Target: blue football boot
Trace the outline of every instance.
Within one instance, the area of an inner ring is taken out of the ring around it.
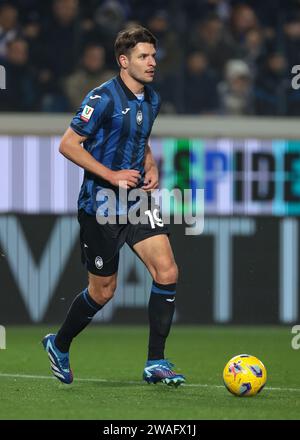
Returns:
[[[69,358],[69,353],[63,353],[57,349],[54,342],[56,335],[54,334],[48,334],[43,338],[42,343],[48,355],[50,361],[50,365],[53,373],[55,377],[59,379],[62,383],[68,384],[72,383],[73,379],[73,375],[72,371],[70,367]]]
[[[172,369],[175,366],[167,360],[163,359],[155,360],[147,361],[144,370],[143,374],[143,378],[146,382],[155,384],[159,382],[164,383],[168,385],[177,387],[186,381],[183,375],[175,373]]]

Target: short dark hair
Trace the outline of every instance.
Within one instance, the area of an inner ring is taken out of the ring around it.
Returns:
[[[156,49],[157,40],[151,32],[147,29],[141,26],[133,26],[135,27],[130,27],[126,29],[119,32],[116,39],[114,47],[115,51],[115,56],[119,65],[119,55],[128,55],[131,50],[139,43],[148,43],[152,44]]]

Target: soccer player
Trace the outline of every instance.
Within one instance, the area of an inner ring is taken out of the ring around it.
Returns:
[[[86,170],[78,201],[78,217],[80,225],[80,237],[83,262],[88,271],[88,287],[75,298],[58,333],[46,335],[42,342],[49,357],[53,374],[61,381],[69,384],[74,380],[69,361],[69,351],[72,340],[90,323],[93,317],[113,297],[116,285],[120,249],[126,242],[147,267],[153,279],[148,309],[150,330],[147,361],[144,368],[143,379],[149,383],[161,382],[177,386],[186,381],[184,376],[173,371],[173,366],[164,356],[165,343],[169,333],[175,308],[175,297],[178,271],[168,237],[168,229],[163,223],[157,209],[147,214],[147,222],[120,224],[103,224],[97,220],[101,206],[97,194],[100,190],[109,189],[118,194],[119,186],[131,190],[139,188],[149,193],[158,186],[158,171],[149,144],[149,138],[153,123],[159,111],[160,105],[160,97],[149,84],[153,81],[156,65],[156,38],[146,29],[139,25],[120,32],[115,40],[115,54],[120,70],[119,75],[94,89],[85,97],[80,108],[61,140],[60,151],[64,156]],[[117,199],[116,214],[121,214],[121,205]]]

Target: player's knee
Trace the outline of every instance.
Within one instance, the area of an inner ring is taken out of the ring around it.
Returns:
[[[98,304],[102,304],[103,305],[113,298],[116,287],[116,280],[114,279],[108,279],[103,281],[102,281],[100,285],[94,286],[96,285],[90,285],[89,288],[89,292],[91,296]]]
[[[114,290],[113,290],[109,288],[105,289],[102,289],[100,293],[99,291],[99,303],[101,304],[105,304],[113,298],[114,294]]]
[[[178,268],[177,264],[174,261],[173,263],[165,267],[158,268],[155,274],[154,279],[157,283],[166,285],[167,284],[172,284],[177,283],[178,277]]]
[[[95,289],[90,291],[91,298],[92,297],[98,304],[103,305],[107,303],[107,302],[113,298],[114,293],[114,289],[110,288],[101,288],[96,290]]]

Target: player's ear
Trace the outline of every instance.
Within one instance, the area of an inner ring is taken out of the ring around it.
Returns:
[[[120,55],[119,60],[120,66],[125,69],[128,67],[128,58],[124,55]]]

